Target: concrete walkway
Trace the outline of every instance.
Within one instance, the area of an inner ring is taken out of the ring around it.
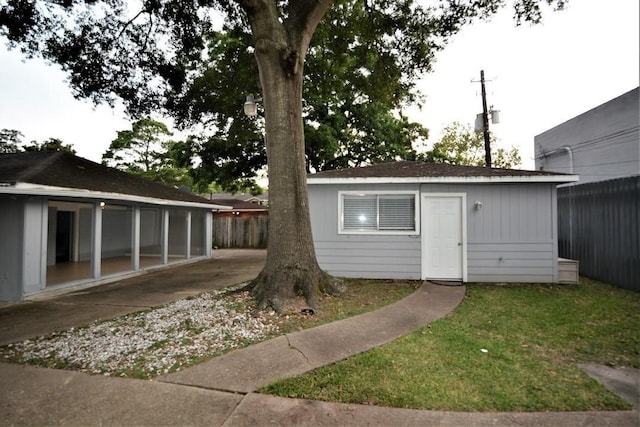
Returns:
[[[336,322],[282,336],[245,348],[233,351],[222,356],[180,372],[158,377],[159,381],[196,386],[202,388],[244,393],[253,392],[258,388],[280,379],[307,372],[320,366],[327,365],[389,342],[451,312],[462,300],[465,291],[464,287],[449,287],[426,284],[417,291],[404,299],[375,311]]]
[[[532,413],[465,413],[411,410],[282,398],[254,393],[256,389],[275,380],[307,371],[383,344],[447,314],[459,304],[464,295],[464,288],[427,284],[413,294],[398,302],[373,312],[281,337],[230,353],[187,369],[149,381],[97,376],[76,372],[0,363],[0,425],[220,425],[233,426],[256,425],[408,425],[435,426],[480,425],[526,425],[639,426],[638,412]],[[239,277],[257,274],[264,261],[264,253],[244,252],[254,260],[240,268],[234,252],[223,253],[220,258],[169,271],[125,285],[121,283],[86,290],[38,302],[38,312],[44,318],[55,319],[61,315],[60,307],[72,307],[67,312],[80,325],[91,317],[101,318],[184,297],[190,294],[242,282]],[[12,336],[41,335],[34,330],[48,331],[53,328],[44,320],[31,318],[38,326],[29,326],[30,302],[0,307],[0,340],[10,340]],[[165,282],[170,277],[184,278],[190,270],[202,272],[188,287],[173,287]],[[238,267],[235,274],[214,275],[215,270],[226,271],[224,262]],[[70,318],[55,325],[74,323]],[[114,311],[102,310],[102,305],[113,307]],[[209,274],[204,268],[210,261]],[[11,333],[12,323],[18,331]]]

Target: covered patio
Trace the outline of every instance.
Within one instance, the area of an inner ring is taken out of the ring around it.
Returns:
[[[146,269],[211,257],[212,252],[212,212],[231,209],[227,206],[218,205],[196,195],[157,183],[62,152],[26,152],[0,155],[0,233],[5,237],[0,242],[0,252],[7,255],[0,258],[0,270],[6,273],[0,277],[0,301],[19,301],[25,297],[47,291],[126,275]]]

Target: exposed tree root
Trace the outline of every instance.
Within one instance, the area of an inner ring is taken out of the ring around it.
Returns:
[[[303,295],[310,308],[317,310],[319,306],[319,298],[323,293],[335,296],[342,296],[346,290],[346,285],[343,280],[332,276],[318,268],[313,271],[300,268],[283,268],[273,271],[269,271],[265,268],[257,277],[244,288],[251,291],[252,296],[256,299],[258,310],[264,310],[270,307],[277,312],[282,313],[285,300]]]

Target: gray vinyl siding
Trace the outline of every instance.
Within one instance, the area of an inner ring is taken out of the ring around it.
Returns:
[[[555,275],[557,261],[553,259],[554,245],[550,242],[529,243],[519,242],[507,242],[498,244],[468,243],[468,281],[473,282],[522,282],[545,283],[556,282]]]
[[[557,261],[556,192],[554,184],[540,183],[525,184],[412,184],[394,185],[309,185],[312,226],[317,256],[321,267],[332,274],[344,277],[403,279],[418,279],[422,277],[421,236],[384,235],[338,235],[338,192],[359,190],[394,191],[411,191],[420,190],[421,194],[430,193],[466,193],[467,241],[467,282],[527,282],[548,283],[557,282]],[[478,211],[473,208],[476,201],[482,202],[482,208]]]
[[[387,279],[406,279],[417,280],[421,278],[420,236],[395,235],[338,234],[339,220],[338,191],[416,191],[420,187],[416,184],[410,185],[309,185],[309,193],[312,227],[316,253],[320,267],[331,274],[341,277]]]
[[[471,185],[449,184],[423,185],[420,190],[424,193],[448,192],[453,193],[467,193],[467,281],[472,282],[525,282],[548,283],[557,281],[556,206],[554,184],[533,183],[531,184],[479,184]],[[478,212],[473,208],[476,201],[482,202],[482,207]]]
[[[392,279],[420,279],[421,260],[420,255],[420,241],[415,238],[409,238],[405,236],[340,236],[338,241],[317,241],[315,245],[316,251],[321,268],[334,275],[342,277]]]
[[[22,239],[24,202],[24,198],[5,195],[0,195],[0,227],[0,255],[0,300],[7,301],[18,301],[22,299],[22,268],[21,257],[23,244]]]

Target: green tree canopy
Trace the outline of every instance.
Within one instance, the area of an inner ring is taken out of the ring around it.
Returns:
[[[102,157],[104,163],[110,166],[125,169],[132,171],[150,172],[157,168],[162,162],[162,155],[166,150],[166,137],[173,135],[164,123],[149,118],[145,118],[132,123],[132,130],[123,130],[117,132],[117,138],[112,141],[109,147]]]
[[[235,48],[253,54],[254,68],[233,69],[236,74],[252,73],[263,99],[265,143],[270,192],[269,247],[265,267],[250,286],[261,307],[271,306],[279,310],[286,298],[302,293],[312,307],[317,305],[319,292],[341,292],[340,283],[319,269],[313,244],[306,183],[307,163],[305,140],[303,87],[310,84],[305,75],[307,54],[324,41],[320,24],[340,25],[341,21],[329,21],[331,13],[345,7],[344,23],[351,24],[350,14],[362,8],[362,19],[369,27],[353,26],[354,38],[346,37],[345,51],[378,49],[385,55],[373,55],[369,68],[352,68],[365,80],[373,76],[410,83],[415,76],[429,70],[434,53],[444,47],[449,38],[472,20],[490,16],[504,5],[504,0],[445,0],[422,3],[411,0],[195,0],[143,0],[135,3],[124,0],[67,0],[61,1],[5,0],[0,11],[0,34],[13,46],[18,46],[27,56],[38,55],[51,62],[60,64],[67,73],[75,96],[111,103],[121,97],[131,115],[139,118],[156,109],[178,116],[198,118],[197,109],[186,115],[181,113],[199,104],[215,115],[219,108],[217,96],[210,102],[182,101],[204,72],[222,66],[210,54],[212,29],[217,16],[224,16],[225,32],[242,41]],[[562,7],[565,0],[514,0],[516,19],[535,22],[540,20],[540,2]],[[227,120],[215,133],[230,146],[244,142],[224,133],[240,124]],[[381,110],[373,96],[354,99],[354,107]],[[236,95],[235,105],[240,106],[249,87]],[[326,115],[340,120],[341,114],[331,106]],[[329,68],[327,78],[341,78]],[[241,34],[251,34],[250,42],[246,45]],[[320,127],[323,123],[307,120],[307,125]],[[393,100],[394,93],[381,93]]]
[[[20,131],[13,129],[2,129],[0,132],[0,153],[13,153],[21,151],[20,145],[24,136]]]
[[[427,137],[427,130],[402,114],[402,108],[418,99],[414,78],[421,64],[407,61],[403,56],[407,49],[399,41],[389,44],[393,37],[393,26],[385,22],[384,14],[362,2],[338,1],[319,25],[306,57],[303,102],[306,168],[308,172],[416,157],[412,143]],[[235,178],[245,181],[252,179],[256,171],[266,165],[264,130],[259,120],[245,118],[240,108],[240,96],[260,92],[253,52],[245,47],[252,44],[250,30],[240,24],[209,35],[209,62],[204,65],[183,95],[174,99],[173,107],[178,111],[183,123],[206,121],[216,131],[213,136],[201,138],[201,145],[193,152],[203,157],[198,175],[226,183]],[[414,40],[428,40],[431,28],[417,26],[410,28]],[[426,45],[422,66],[426,66],[432,54]]]
[[[462,125],[458,121],[445,127],[441,139],[423,156],[424,160],[439,163],[445,163],[461,165],[480,166],[485,166],[484,147],[484,141],[483,134],[474,130],[469,126]],[[508,149],[500,148],[496,148],[497,141],[493,133],[490,134],[492,158],[492,166],[496,168],[515,168],[521,166],[521,158],[517,147],[512,147]]]
[[[144,118],[133,123],[131,130],[117,131],[117,138],[112,141],[109,147],[102,156],[103,164],[123,170],[146,178],[155,181],[174,186],[186,185],[191,187],[192,181],[189,171],[189,155],[184,153],[189,150],[190,144],[182,141],[173,141],[168,138],[172,135],[165,123],[148,118]]]
[[[65,151],[75,155],[76,151],[71,144],[65,144],[61,139],[55,138],[49,138],[40,143],[34,140],[29,143],[23,143],[22,139],[24,136],[20,131],[12,129],[2,129],[0,132],[0,153],[13,153],[25,151]]]
[[[41,144],[36,141],[32,141],[28,144],[26,144],[22,147],[23,151],[63,151],[67,152],[71,154],[76,154],[76,151],[71,144],[65,144],[61,139],[55,138],[49,138],[42,142]]]

